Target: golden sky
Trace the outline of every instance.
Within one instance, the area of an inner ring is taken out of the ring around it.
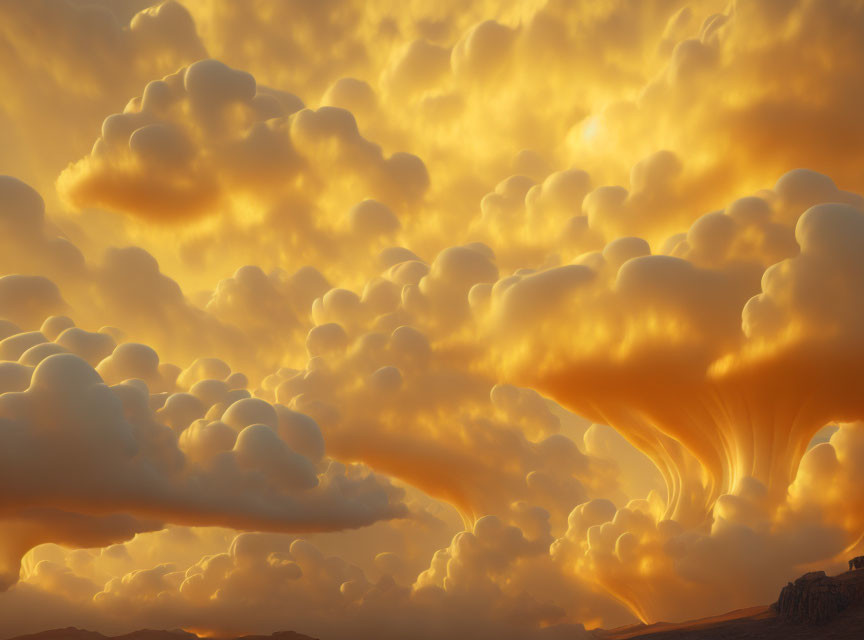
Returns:
[[[811,568],[838,569],[864,546],[864,190],[864,0],[800,0],[0,0],[0,394],[0,637],[72,625],[114,634],[141,628],[179,628],[214,636],[292,630],[325,640],[372,639],[580,640],[596,627],[699,617],[773,601],[784,582]]]

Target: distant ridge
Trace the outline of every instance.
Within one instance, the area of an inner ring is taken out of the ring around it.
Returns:
[[[10,640],[198,640],[198,635],[181,630],[158,630],[144,629],[121,635],[113,636],[107,636],[97,632],[79,629],[74,627],[67,627],[18,636]],[[317,640],[308,636],[291,631],[280,631],[269,635],[254,635],[240,636],[232,640]]]

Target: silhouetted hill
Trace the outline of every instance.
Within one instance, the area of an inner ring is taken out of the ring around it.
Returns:
[[[114,636],[106,636],[100,633],[71,627],[66,628],[49,630],[37,633],[19,636],[11,640],[199,640],[197,635],[180,630],[155,630],[145,629],[122,635]],[[252,635],[239,637],[234,640],[316,640],[308,636],[291,631],[281,631],[268,635]]]
[[[806,574],[783,588],[775,604],[768,606],[762,606],[734,611],[723,615],[680,623],[657,623],[650,625],[632,625],[609,630],[599,630],[594,633],[601,640],[749,640],[755,639],[776,640],[864,640],[864,570],[857,568],[832,577],[820,571]],[[850,560],[850,567],[864,565],[864,560]]]

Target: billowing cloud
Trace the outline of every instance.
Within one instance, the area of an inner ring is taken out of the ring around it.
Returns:
[[[239,399],[227,409],[224,422],[199,422],[188,438],[180,437],[154,415],[146,383],[160,385],[157,354],[147,346],[125,343],[99,364],[98,370],[108,379],[132,378],[109,388],[98,372],[76,355],[64,353],[50,355],[36,365],[26,391],[5,393],[0,401],[4,458],[0,484],[18,489],[5,495],[0,513],[5,524],[2,538],[4,587],[16,580],[18,558],[31,546],[49,541],[78,546],[99,546],[127,538],[137,532],[162,528],[162,522],[258,527],[265,529],[321,530],[366,525],[379,519],[406,515],[399,503],[399,491],[370,474],[337,463],[322,462],[323,445],[300,419],[287,415],[281,428],[275,408],[261,400]],[[255,402],[262,408],[246,413],[240,405]],[[281,429],[302,453],[298,453],[278,434]],[[176,396],[161,397],[166,411]],[[171,425],[183,432],[188,424]]]
[[[0,79],[8,94],[0,114],[0,121],[9,123],[11,138],[0,157],[0,172],[16,174],[41,187],[47,187],[73,157],[87,152],[100,123],[106,114],[122,106],[141,83],[174,70],[181,65],[206,57],[206,50],[196,32],[196,25],[186,8],[173,0],[161,3],[136,3],[142,11],[134,13],[135,3],[26,1],[14,0],[0,8],[0,57]]]

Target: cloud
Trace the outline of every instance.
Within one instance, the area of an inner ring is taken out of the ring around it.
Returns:
[[[101,135],[90,155],[67,169],[59,178],[58,188],[75,207],[98,206],[166,222],[175,222],[232,209],[232,197],[261,197],[261,190],[272,193],[271,198],[284,197],[283,188],[306,183],[329,182],[337,176],[330,171],[333,163],[343,171],[353,172],[367,190],[395,204],[416,201],[429,185],[425,167],[418,157],[400,152],[385,158],[378,146],[362,137],[350,112],[334,107],[304,110],[295,98],[263,89],[257,92],[254,77],[215,60],[204,60],[147,85],[141,97],[132,100],[124,112],[107,117]]]
[[[713,408],[718,401],[728,414],[739,410],[726,397],[747,392],[751,404],[772,402],[773,390],[753,379],[756,355],[732,374],[730,363],[740,354],[747,354],[756,340],[757,322],[767,323],[775,306],[771,294],[791,296],[798,288],[791,282],[778,286],[773,279],[791,272],[793,265],[810,262],[816,240],[854,243],[854,226],[862,212],[850,205],[825,204],[813,207],[799,219],[796,232],[800,255],[780,222],[772,222],[772,207],[763,199],[738,200],[724,213],[712,213],[698,220],[672,250],[706,266],[700,267],[685,259],[665,256],[637,256],[623,263],[612,280],[604,277],[606,260],[598,258],[592,267],[578,265],[502,280],[491,289],[492,315],[504,333],[530,335],[535,342],[559,341],[554,350],[535,345],[524,353],[547,353],[543,361],[528,360],[521,366],[511,353],[501,355],[516,362],[516,379],[541,388],[586,415],[615,426],[665,469],[671,497],[684,487],[703,482],[686,476],[703,467],[716,477],[705,486],[708,508],[713,502],[712,491],[732,486],[741,475],[754,475],[778,492],[786,487],[808,440],[825,423],[846,414],[833,393],[828,404],[837,415],[800,416],[800,428],[791,447],[767,435],[764,445],[747,444],[751,434],[770,433],[771,420],[749,412],[731,420]],[[790,317],[775,313],[775,324],[765,326],[766,335],[777,336],[780,328],[822,337],[836,321],[823,311],[839,301],[816,303],[811,309],[819,315],[808,330]],[[853,262],[844,262],[842,245],[821,249],[840,270],[829,276],[808,268],[809,282],[842,280],[838,273],[856,274]],[[747,301],[758,289],[758,279],[766,264],[785,254],[792,257],[764,271],[762,294]],[[675,405],[703,418],[672,417]],[[687,454],[676,449],[682,445],[702,463],[694,467]],[[651,381],[656,370],[665,376],[659,388]],[[816,292],[807,291],[800,299],[818,300]],[[734,244],[747,230],[748,244]],[[681,496],[681,509],[689,501],[701,498]],[[795,176],[787,176],[780,180],[781,190]],[[704,430],[711,423],[723,436]],[[744,389],[736,388],[744,378],[749,381]],[[766,360],[776,356],[765,349]]]
[[[0,157],[0,171],[7,172],[13,170],[41,188],[47,187],[72,158],[87,152],[102,119],[125,102],[134,89],[153,77],[165,74],[184,64],[206,57],[206,51],[197,34],[195,23],[184,6],[173,0],[149,7],[134,15],[114,3],[45,2],[16,2],[4,3],[0,33],[3,85],[9,89],[2,113],[13,122],[20,134]],[[73,120],[78,124],[69,128],[66,123]]]
[[[31,275],[41,275],[66,282],[84,272],[84,259],[79,249],[65,238],[52,232],[45,220],[45,205],[41,196],[27,184],[11,176],[0,176],[0,224],[3,230],[2,239],[3,257],[0,261],[4,273],[17,273]]]
[[[542,540],[528,541],[520,530],[491,517],[479,520],[473,531],[459,533],[449,548],[437,554],[432,566],[413,587],[397,584],[390,571],[398,565],[398,556],[382,553],[376,560],[381,576],[374,580],[359,567],[338,556],[329,555],[316,544],[302,538],[240,533],[219,553],[208,554],[187,565],[163,564],[133,571],[108,581],[90,600],[81,602],[82,610],[98,616],[114,628],[124,629],[142,613],[166,626],[183,624],[201,631],[216,628],[245,632],[288,623],[301,630],[317,629],[328,637],[339,637],[347,633],[385,633],[383,637],[396,638],[411,630],[429,638],[468,627],[480,637],[583,637],[582,625],[563,623],[542,631],[532,631],[532,621],[538,618],[554,619],[562,614],[554,605],[534,601],[519,591],[520,585],[506,585],[505,578],[515,564],[543,552]],[[37,585],[45,591],[59,592],[74,580],[92,590],[95,583],[77,575],[59,559],[36,562],[25,585]],[[433,573],[445,562],[451,563],[457,576],[444,589],[431,583]],[[379,628],[381,614],[391,621],[384,631]],[[543,513],[525,513],[542,525]],[[482,594],[469,587],[486,584]],[[237,616],[242,609],[255,615]],[[16,590],[23,598],[27,592],[17,586]],[[515,576],[521,584],[526,578]]]
[[[286,414],[284,429],[291,440],[316,457],[315,462],[292,450],[277,434],[276,427],[229,417],[241,410],[230,407],[225,419],[235,428],[204,467],[194,440],[178,439],[172,430],[155,419],[146,388],[140,378],[109,387],[92,367],[73,354],[55,354],[36,365],[27,390],[7,393],[0,397],[4,459],[1,485],[18,489],[2,502],[4,523],[5,587],[16,580],[18,558],[31,546],[49,541],[80,546],[98,546],[124,539],[137,532],[161,528],[163,522],[239,525],[269,529],[323,530],[370,524],[378,519],[403,516],[398,491],[371,474],[335,463],[320,462],[323,448],[303,422]],[[158,355],[143,345],[125,343],[98,367],[118,378],[128,375],[158,376]]]
[[[290,627],[316,637],[582,637],[585,628],[708,615],[769,600],[787,579],[810,568],[835,567],[861,538],[859,452],[864,219],[860,167],[861,10],[843,3],[693,0],[634,5],[624,0],[560,3],[288,1],[82,2],[9,2],[0,9],[0,170],[25,178],[0,177],[0,554],[0,636],[54,620],[118,632],[141,627],[182,627],[212,634],[266,633]]]

